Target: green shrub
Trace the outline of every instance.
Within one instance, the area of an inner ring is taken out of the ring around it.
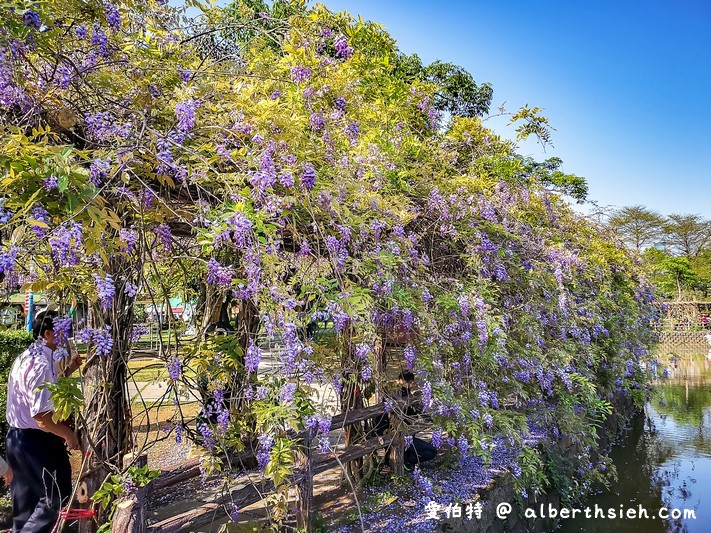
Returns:
[[[32,341],[31,333],[19,330],[7,330],[5,331],[0,331],[0,453],[4,458],[5,452],[5,438],[8,428],[6,420],[7,388],[8,376],[14,359],[27,348]]]

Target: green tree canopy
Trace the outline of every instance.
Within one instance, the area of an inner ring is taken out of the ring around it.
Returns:
[[[711,221],[705,219],[699,215],[691,215],[673,214],[668,216],[668,220],[664,227],[664,232],[668,245],[678,252],[689,258],[697,256],[711,241]]]
[[[638,253],[642,252],[646,248],[659,244],[664,234],[665,222],[664,217],[657,213],[642,206],[641,205],[624,207],[613,213],[609,220],[609,224],[619,235],[626,244],[631,247]]]

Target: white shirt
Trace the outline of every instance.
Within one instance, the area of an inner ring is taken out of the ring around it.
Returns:
[[[52,350],[45,346],[32,350],[28,349],[16,358],[12,366],[8,380],[8,387],[6,417],[9,427],[23,429],[40,429],[33,417],[40,413],[54,410],[50,391],[45,388],[37,390],[40,386],[46,382],[56,383],[57,379]]]

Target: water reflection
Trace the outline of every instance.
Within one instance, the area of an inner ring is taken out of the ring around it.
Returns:
[[[687,353],[668,349],[660,353],[659,361],[666,367],[667,379],[660,380],[643,416],[638,417],[621,443],[613,449],[611,455],[618,471],[618,481],[611,484],[611,488],[589,498],[585,505],[619,509],[621,505],[636,508],[640,505],[648,510],[650,517],[646,519],[572,519],[562,522],[559,532],[648,532],[652,533],[681,532],[697,533],[711,531],[711,353]],[[661,507],[693,510],[697,519],[664,520],[655,515]]]

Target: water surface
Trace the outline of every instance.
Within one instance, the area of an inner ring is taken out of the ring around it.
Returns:
[[[646,407],[644,415],[635,420],[629,432],[611,452],[618,474],[618,481],[611,483],[610,490],[591,496],[584,505],[592,507],[596,505],[604,509],[645,508],[649,515],[649,519],[570,519],[562,522],[559,530],[565,533],[580,532],[628,533],[635,532],[655,533],[678,532],[698,533],[711,531],[711,359],[708,353],[674,351],[676,356],[670,356],[668,347],[659,355],[662,365],[669,364],[668,370],[669,378],[658,383],[653,397]],[[662,507],[693,510],[696,518],[661,519],[657,514]]]

